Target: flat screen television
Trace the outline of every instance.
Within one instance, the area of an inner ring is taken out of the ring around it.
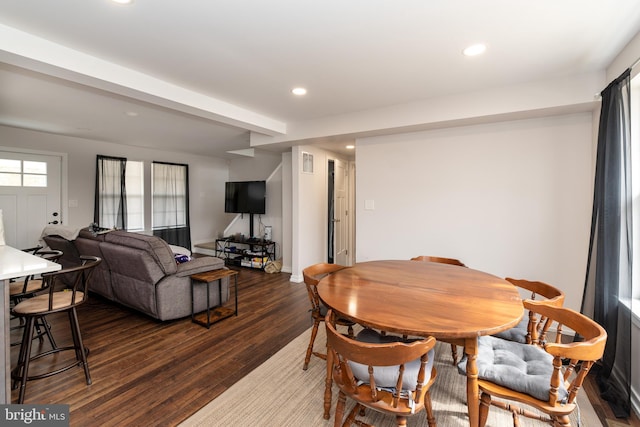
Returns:
[[[240,182],[225,182],[225,212],[232,213],[265,214],[266,206],[266,181],[244,181]]]

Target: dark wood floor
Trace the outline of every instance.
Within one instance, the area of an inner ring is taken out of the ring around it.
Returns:
[[[71,426],[174,426],[202,407],[311,326],[308,301],[304,284],[290,283],[288,273],[269,274],[241,268],[239,278],[239,316],[221,321],[208,329],[192,323],[189,318],[168,322],[160,322],[95,296],[78,311],[85,343],[91,350],[89,361],[93,383],[87,387],[81,368],[75,368],[62,374],[28,383],[25,403],[63,403],[71,405]],[[613,418],[606,404],[599,399],[592,383],[587,382],[585,388],[604,425],[608,425],[605,417]],[[60,345],[69,339],[66,316],[50,316],[54,334]],[[632,420],[616,420],[624,425],[640,426],[635,416]],[[18,347],[13,347],[11,360],[16,360]],[[11,334],[14,341],[20,338],[17,331]],[[15,390],[12,395],[14,403],[18,395]]]
[[[239,315],[214,324],[210,329],[191,323],[190,318],[163,323],[96,297],[79,309],[79,317],[85,345],[90,348],[89,362],[93,384],[86,386],[82,369],[76,368],[59,375],[28,383],[25,403],[64,403],[70,405],[72,426],[171,426],[179,423],[220,394],[311,326],[308,298],[304,284],[290,283],[288,273],[269,274],[242,268],[239,277]],[[66,316],[50,316],[54,335],[60,344],[69,339]],[[18,346],[12,349],[12,360],[17,360]],[[13,402],[17,400],[17,391],[12,391]],[[15,331],[11,339],[20,339]]]

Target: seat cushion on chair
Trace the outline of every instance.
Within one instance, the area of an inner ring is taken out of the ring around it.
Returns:
[[[519,323],[519,324],[514,327],[509,329],[493,335],[493,336],[507,340],[521,343],[526,344],[526,337],[528,333],[529,318],[526,314]]]
[[[399,365],[392,366],[374,366],[374,377],[377,387],[390,388],[395,388],[398,377]],[[382,335],[375,331],[370,329],[363,329],[356,337],[356,341],[377,344],[396,342],[409,342],[415,340],[404,340],[402,337],[390,335]],[[403,390],[415,390],[418,375],[420,367],[420,359],[418,358],[405,364],[405,370],[403,376]],[[365,383],[369,383],[369,379],[368,366],[360,363],[349,361],[354,377]],[[425,378],[423,384],[426,384],[430,379],[435,353],[433,349],[428,353],[428,361],[425,370]]]
[[[553,370],[553,357],[542,349],[536,346],[506,340],[490,336],[481,336],[478,340],[478,352],[477,363],[479,379],[486,380],[518,392],[524,393],[543,401],[549,401],[550,381]],[[568,395],[565,385],[561,382],[558,392],[558,401],[564,401]],[[466,375],[466,356],[457,364],[460,374]]]

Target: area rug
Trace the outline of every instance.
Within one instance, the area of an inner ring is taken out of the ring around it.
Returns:
[[[323,360],[313,357],[307,371],[301,370],[310,335],[309,329],[218,397],[182,423],[179,427],[240,426],[266,427],[277,426],[332,426],[337,390],[334,385],[331,420],[323,419],[323,399],[326,365]],[[466,380],[451,363],[450,345],[437,343],[435,365],[439,375],[431,390],[434,413],[438,427],[468,427],[466,402]],[[573,426],[594,427],[602,426],[583,390],[578,399],[579,411],[575,411],[571,420]],[[511,415],[506,411],[492,406],[486,426],[500,427],[513,425]],[[364,420],[378,427],[395,425],[395,418],[369,411]],[[408,419],[408,426],[427,426],[426,417],[424,411]],[[521,427],[532,427],[546,425],[542,422],[520,417]],[[321,348],[326,341],[322,326],[316,340],[316,348]]]

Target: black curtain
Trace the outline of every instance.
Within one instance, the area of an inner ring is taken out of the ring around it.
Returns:
[[[115,227],[119,229],[126,230],[127,209],[126,202],[125,175],[127,158],[122,158],[97,155],[95,190],[94,213],[94,222],[102,227],[109,228]]]
[[[153,234],[160,237],[168,243],[184,247],[191,250],[189,210],[189,198],[188,165],[158,162],[152,162],[153,196],[152,202],[153,210]]]
[[[599,126],[591,231],[586,277],[581,312],[592,318],[606,329],[608,336],[602,363],[594,369],[603,399],[608,401],[617,417],[628,417],[630,412],[631,354],[631,314],[632,224],[632,211],[630,136],[630,70],[626,70],[601,93],[602,102]]]

